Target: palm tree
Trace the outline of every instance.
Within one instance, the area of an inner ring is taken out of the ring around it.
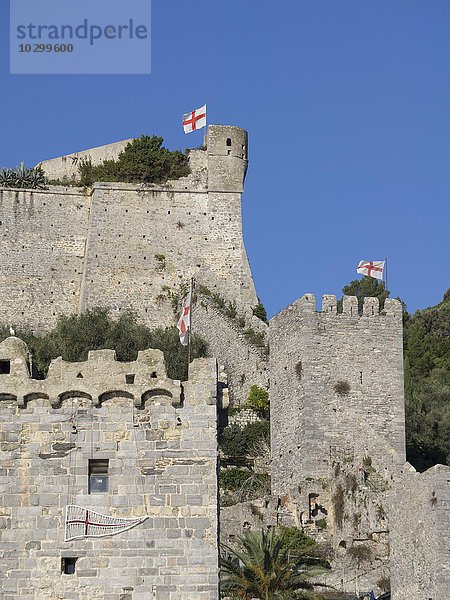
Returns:
[[[313,586],[308,580],[318,574],[325,572],[325,568],[320,565],[305,564],[305,558],[290,555],[290,546],[286,541],[284,532],[278,535],[273,528],[268,531],[255,532],[247,531],[243,536],[239,537],[240,547],[222,546],[223,555],[221,559],[221,587],[224,597],[250,600],[256,598],[262,600],[294,600],[300,599],[317,600],[321,597],[313,593]]]

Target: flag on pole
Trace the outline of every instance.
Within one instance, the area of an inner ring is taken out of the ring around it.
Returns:
[[[385,261],[365,261],[363,260],[359,262],[357,269],[357,273],[363,275],[382,280],[383,278],[383,272],[385,264]]]
[[[183,346],[187,346],[189,341],[189,332],[191,324],[191,291],[190,291],[184,302],[184,303],[180,318],[178,322],[177,327],[179,331],[179,335],[180,341]]]
[[[188,113],[184,114],[182,119],[184,131],[187,134],[202,128],[206,126],[206,103],[204,106]]]

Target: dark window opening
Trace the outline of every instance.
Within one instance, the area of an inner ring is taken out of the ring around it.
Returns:
[[[0,375],[5,374],[10,374],[10,361],[8,360],[0,360]]]
[[[83,376],[81,372],[79,373],[78,373],[76,377],[81,379],[82,377],[83,379]]]
[[[227,138],[226,143],[226,144],[229,148],[232,144],[232,142],[231,138]]]
[[[157,378],[157,372],[155,371],[154,370],[151,374],[151,378]]]
[[[78,557],[63,557],[61,560],[61,573],[69,575],[71,575],[75,574],[75,570],[76,562],[78,559]]]
[[[104,459],[93,459],[89,461],[88,467],[89,473],[89,494],[102,493],[108,493],[109,483],[108,471],[109,461]]]
[[[129,384],[134,384],[135,378],[135,374],[126,374],[126,383]]]

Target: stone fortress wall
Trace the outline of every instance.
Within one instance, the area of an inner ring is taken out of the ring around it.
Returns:
[[[100,164],[106,160],[116,160],[121,152],[132,139],[123,140],[83,151],[76,152],[56,158],[43,161],[39,164],[44,170],[47,177],[51,180],[58,180],[70,182],[76,180],[78,175],[78,167],[82,160],[88,160],[95,166]]]
[[[290,481],[306,477],[318,478],[328,476],[334,450],[345,450],[362,457],[366,454],[384,466],[393,459],[399,466],[405,462],[402,326],[402,310],[399,301],[387,299],[384,310],[380,315],[377,298],[365,298],[363,315],[358,314],[357,298],[344,297],[342,314],[337,314],[337,302],[334,296],[323,296],[322,312],[317,312],[315,296],[307,294],[273,318],[270,324],[271,417],[273,458],[273,488],[276,493],[283,493]],[[384,439],[386,447],[377,443],[380,436]],[[374,436],[368,435],[368,428],[375,432]],[[385,447],[392,449],[391,458]]]
[[[167,380],[163,356],[157,349],[140,352],[136,362],[116,363],[113,350],[90,351],[87,362],[66,363],[60,359],[52,362],[46,381],[30,380],[27,362],[27,348],[21,340],[12,336],[0,344],[0,481],[0,572],[2,600],[104,599],[143,600],[150,597],[160,600],[218,600],[217,422],[217,404],[226,390],[219,382],[214,359],[197,359],[191,363],[189,382]],[[132,529],[113,536],[65,541],[64,515],[67,504],[75,504],[102,514],[123,517],[148,517],[145,521]],[[89,493],[88,476],[90,460],[108,460],[108,493]],[[75,574],[64,574],[64,560],[76,558]]]
[[[233,513],[233,535],[239,532],[241,515],[247,523],[294,524],[322,540],[331,541],[336,558],[330,583],[343,590],[356,592],[373,587],[379,579],[389,579],[389,551],[393,600],[437,600],[448,595],[449,547],[449,469],[439,466],[423,474],[411,473],[405,465],[405,443],[401,305],[389,299],[380,313],[376,299],[366,299],[363,314],[359,316],[356,298],[344,298],[342,315],[337,313],[336,297],[326,295],[318,313],[314,297],[308,293],[271,320],[269,328],[251,315],[257,299],[242,239],[241,198],[247,165],[247,133],[237,127],[209,126],[205,149],[190,151],[191,175],[163,186],[134,186],[127,184],[96,184],[91,191],[57,186],[44,191],[0,190],[0,233],[4,259],[0,265],[0,297],[5,323],[49,330],[60,314],[76,313],[99,305],[111,307],[113,315],[131,307],[148,326],[173,325],[174,316],[166,290],[176,292],[191,278],[235,304],[239,315],[245,316],[245,329],[222,313],[208,296],[200,296],[194,311],[194,328],[227,371],[234,400],[242,404],[252,383],[268,387],[270,378],[273,496],[260,502],[256,520],[253,504],[223,510]],[[69,577],[64,598],[89,598],[89,585],[97,593],[93,577],[101,577],[101,587],[116,594],[125,576],[131,581],[120,593],[123,600],[141,600],[141,590],[157,577],[159,598],[216,598],[217,576],[216,518],[212,506],[217,484],[212,449],[215,444],[217,376],[210,360],[192,362],[189,383],[183,386],[184,403],[179,404],[180,383],[166,380],[160,357],[153,351],[141,354],[136,363],[116,363],[109,351],[91,353],[85,366],[54,361],[45,382],[31,381],[26,372],[23,346],[11,339],[0,348],[0,362],[12,350],[20,373],[0,376],[1,461],[0,488],[4,495],[0,515],[6,551],[7,599],[32,597],[28,577],[38,577],[35,565],[45,572],[39,598],[52,598],[63,547],[46,532],[41,546],[35,528],[58,531],[65,502],[62,482],[71,470],[70,456],[79,455],[72,487],[81,502],[93,502],[93,495],[85,495],[86,469],[92,450],[111,457],[111,482],[114,491],[105,508],[123,516],[142,509],[136,489],[140,471],[156,504],[150,519],[124,536],[72,546],[87,553],[79,557],[80,581]],[[270,338],[270,365],[262,348],[254,347],[244,334],[248,327]],[[76,165],[60,158],[46,163],[53,176],[72,176]],[[150,443],[144,464],[131,456],[134,434]],[[120,145],[86,151],[94,162],[121,149]],[[124,377],[144,371],[144,380],[124,386]],[[118,488],[124,465],[129,465],[130,482]],[[74,414],[77,420],[78,442],[69,441]],[[145,567],[133,561],[137,549],[145,554]],[[103,370],[110,370],[110,380],[101,382]],[[162,545],[149,536],[153,526]],[[209,572],[203,559],[214,556]],[[357,558],[370,551],[371,559],[364,562]],[[18,531],[17,541],[10,530],[12,522]],[[196,529],[186,517],[199,519]],[[120,495],[132,498],[120,505]],[[43,468],[39,482],[32,477]],[[50,487],[46,496],[41,481]],[[146,573],[147,557],[153,565]]]
[[[3,322],[33,329],[51,329],[59,315],[79,312],[98,306],[110,307],[115,315],[126,309],[134,309],[144,323],[152,327],[173,326],[175,319],[167,290],[177,293],[193,276],[202,285],[236,303],[242,313],[248,314],[258,302],[242,237],[241,199],[247,166],[247,133],[238,127],[210,126],[205,140],[207,149],[189,151],[191,175],[161,186],[97,183],[90,191],[72,187],[52,186],[47,190],[0,190],[0,232],[3,254],[0,266],[0,298]],[[76,172],[76,165],[63,158],[41,163],[54,175],[62,175],[62,166],[68,178]],[[121,143],[84,152],[95,162],[123,148]],[[244,362],[250,346],[244,341],[233,350],[234,363]],[[207,323],[206,330],[196,327],[196,332],[209,338],[212,354],[217,351]],[[245,385],[238,400],[245,400]],[[231,381],[238,367],[231,369]]]
[[[396,477],[389,498],[391,557],[391,587],[393,600],[439,600],[443,598],[450,598],[450,467],[442,465],[435,465],[423,473],[418,473],[407,462],[399,477]]]

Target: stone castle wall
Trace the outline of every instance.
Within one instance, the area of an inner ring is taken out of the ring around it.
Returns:
[[[131,184],[96,184],[91,193],[80,189],[54,186],[44,191],[0,190],[0,234],[2,238],[3,259],[0,266],[0,297],[3,310],[2,321],[35,329],[50,329],[58,316],[98,306],[109,306],[116,312],[132,307],[149,326],[173,325],[174,319],[166,288],[176,291],[193,276],[202,284],[245,307],[256,305],[257,299],[242,238],[241,197],[247,165],[247,133],[237,127],[211,126],[206,137],[207,149],[190,151],[191,175],[161,186],[138,186]]]
[[[82,160],[90,160],[93,166],[98,165],[107,160],[117,160],[120,152],[124,150],[127,144],[134,140],[128,139],[94,148],[83,151],[80,151],[52,159],[46,160],[38,164],[44,169],[49,180],[63,180],[72,181],[78,179],[78,169],[79,165]]]
[[[291,483],[306,477],[318,478],[328,476],[335,449],[345,449],[360,457],[367,455],[382,465],[392,462],[385,450],[380,454],[379,436],[385,440],[399,466],[405,461],[402,331],[402,311],[399,301],[387,299],[383,313],[379,314],[377,299],[369,298],[365,300],[363,315],[358,315],[356,298],[346,297],[343,304],[343,314],[337,314],[336,297],[324,296],[322,312],[317,312],[315,297],[308,294],[281,312],[270,323],[271,424],[273,465],[273,493],[283,493],[291,487]],[[377,441],[373,444],[362,421],[377,433]]]
[[[391,587],[393,600],[437,600],[450,597],[450,466],[437,465],[422,473],[418,473],[407,463],[402,475],[395,480],[389,499],[391,559]]]
[[[140,352],[136,362],[117,363],[112,351],[93,351],[85,363],[66,363],[60,359],[53,361],[46,381],[29,379],[26,346],[17,338],[9,338],[0,345],[2,369],[9,360],[10,372],[0,375],[0,570],[2,600],[106,599],[139,600],[154,598],[161,600],[218,600],[217,424],[217,368],[213,359],[197,359],[191,364],[189,382],[167,380],[162,353],[153,349]],[[149,517],[132,529],[113,536],[65,541],[64,516],[67,504],[75,504],[102,514],[120,517]],[[88,464],[93,459],[108,460],[109,489],[107,493],[88,493]],[[76,558],[75,574],[62,573],[62,559]]]
[[[230,392],[235,404],[245,404],[250,388],[254,384],[267,389],[269,384],[268,358],[265,349],[254,345],[246,338],[243,328],[239,327],[235,320],[226,317],[213,303],[209,298],[199,294],[194,308],[192,320],[193,331],[200,334],[207,343],[211,353],[219,358],[227,373]],[[246,315],[246,324],[267,337],[268,326],[253,316]]]

